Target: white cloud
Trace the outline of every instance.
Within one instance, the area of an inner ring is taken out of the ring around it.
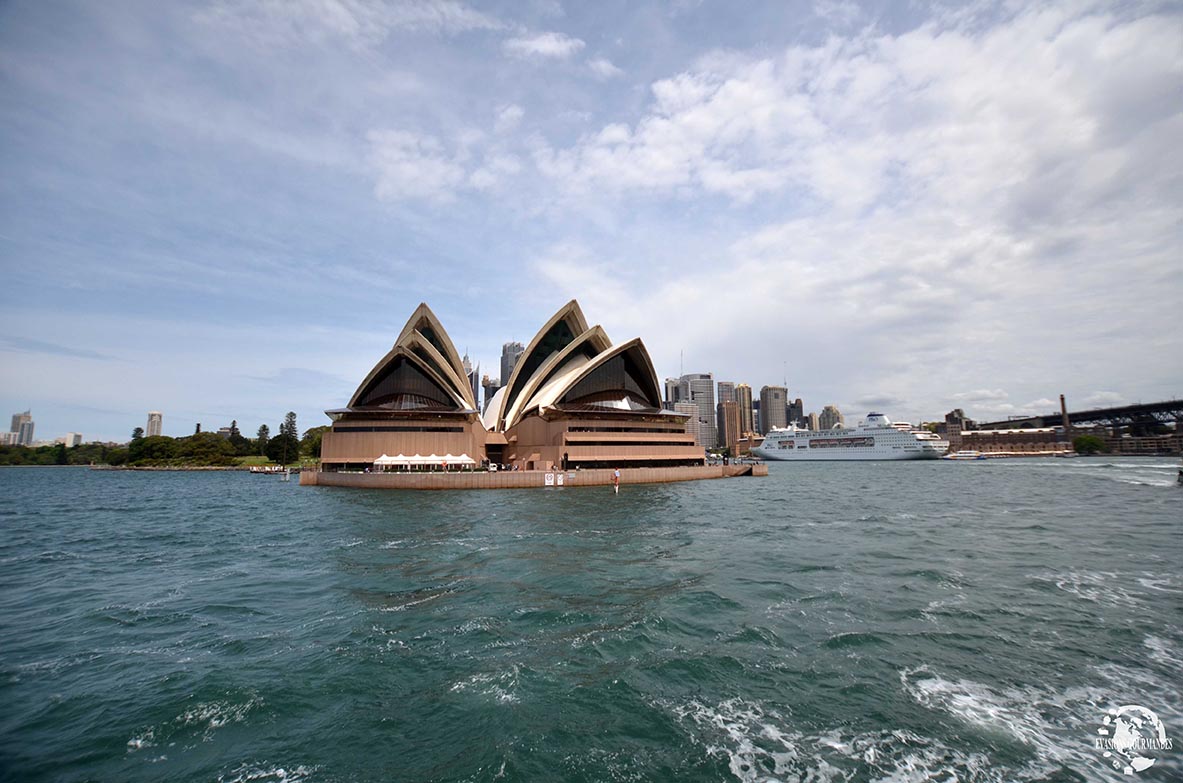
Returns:
[[[814,14],[833,23],[840,25],[851,25],[859,21],[863,15],[862,11],[857,4],[848,0],[814,0],[813,9]]]
[[[343,41],[355,48],[366,48],[380,43],[395,30],[423,31],[441,34],[453,34],[473,30],[499,30],[505,26],[499,20],[455,0],[406,0],[391,3],[380,0],[264,0],[260,2],[241,2],[234,0],[224,0],[197,15],[199,20],[216,25],[232,33],[249,37],[258,42],[273,44],[289,44],[303,42],[322,44]]]
[[[589,61],[588,65],[593,74],[602,79],[609,79],[618,77],[623,75],[623,71],[609,60],[604,58],[597,58]]]
[[[521,106],[514,104],[510,104],[499,109],[495,122],[495,131],[498,133],[506,133],[517,128],[521,120],[524,115],[524,111]]]
[[[470,187],[479,190],[489,190],[500,184],[506,179],[520,173],[522,167],[520,160],[514,155],[494,153],[485,158],[483,165],[473,171],[468,180]]]
[[[1005,391],[1000,389],[981,389],[973,391],[951,394],[951,399],[960,402],[987,402],[1005,400],[1009,398],[1009,394]]]
[[[644,322],[681,323],[677,337],[652,337],[654,354],[676,359],[679,345],[692,345],[737,367],[765,367],[766,381],[777,378],[782,355],[802,357],[789,372],[835,399],[834,386],[853,396],[893,388],[895,397],[939,406],[934,386],[979,389],[975,408],[1016,410],[996,383],[1005,378],[1012,393],[1035,397],[1064,390],[1082,375],[1145,372],[1128,358],[1152,350],[1143,335],[1157,335],[1157,351],[1178,343],[1165,293],[1149,308],[1131,279],[1177,295],[1182,286],[1177,227],[1183,219],[1175,141],[1183,134],[1183,106],[1168,97],[1183,78],[1183,25],[1178,15],[1125,19],[1052,7],[1020,13],[1002,24],[970,31],[931,23],[901,35],[863,33],[756,59],[732,53],[704,57],[696,68],[656,82],[646,112],[633,122],[604,124],[568,147],[540,145],[533,151],[535,166],[581,208],[615,199],[657,205],[721,196],[735,206],[735,240],[693,252],[659,274],[638,272],[652,265],[644,256],[619,260],[630,268],[624,299],[607,302],[613,316],[642,330]],[[1106,291],[1105,322],[1077,319],[1073,313]],[[822,379],[818,362],[841,350],[844,376]],[[752,204],[777,217],[760,227],[737,218]],[[1095,342],[1108,348],[1085,357],[1065,345]],[[712,316],[687,323],[679,316],[698,307]],[[745,325],[755,322],[763,339],[750,340]],[[1020,407],[1037,414],[1047,398]],[[1021,365],[1041,367],[1039,374],[1023,373]]]
[[[585,42],[577,38],[573,38],[558,32],[546,32],[535,35],[511,38],[503,42],[503,51],[510,56],[526,59],[567,59],[584,48]]]
[[[1127,403],[1125,396],[1120,393],[1112,391],[1096,391],[1086,397],[1081,401],[1084,407],[1093,408],[1098,408],[1113,407],[1123,405]]]
[[[367,136],[371,146],[371,160],[377,175],[375,193],[380,198],[393,200],[412,199],[424,199],[436,201],[447,201],[453,197],[455,189],[465,181],[466,172],[456,156],[449,156],[440,141],[436,138],[405,131],[384,130],[370,132]]]

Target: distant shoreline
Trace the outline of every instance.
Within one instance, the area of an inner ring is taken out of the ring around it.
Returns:
[[[141,466],[83,465],[79,464],[69,465],[50,464],[46,465],[32,464],[24,464],[22,465],[0,465],[0,469],[7,468],[61,468],[86,469],[100,471],[138,471],[161,472],[173,472],[196,471],[200,472],[219,471],[230,471],[249,472],[250,466]],[[291,469],[294,474],[301,468],[295,467]]]

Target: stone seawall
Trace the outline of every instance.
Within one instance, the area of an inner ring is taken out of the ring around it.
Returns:
[[[452,490],[459,489],[492,489],[605,486],[613,483],[613,471],[609,469],[570,471],[518,471],[496,472],[360,473],[303,471],[300,475],[300,485],[385,489]],[[621,468],[621,485],[659,483],[751,476],[768,476],[767,464],[750,465],[723,465],[659,468]]]

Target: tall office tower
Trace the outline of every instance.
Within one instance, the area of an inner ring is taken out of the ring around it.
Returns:
[[[31,417],[31,411],[28,410],[22,413],[12,415],[12,422],[11,431],[14,435],[13,441],[15,445],[22,445],[29,446],[33,444],[34,424]]]
[[[715,382],[711,373],[694,373],[681,376],[678,389],[679,401],[690,402],[697,406],[702,445],[710,449],[717,445],[715,397]]]
[[[702,442],[698,405],[690,402],[677,402],[673,404],[673,410],[678,413],[682,413],[687,415],[687,421],[686,432],[692,436],[696,445],[702,446],[706,445]]]
[[[480,377],[480,369],[479,364],[474,368],[466,351],[462,360],[462,366],[466,376],[467,381],[472,392],[474,401],[477,403],[477,409],[480,410],[480,392],[481,388]]]
[[[810,412],[807,417],[808,425],[808,429],[812,431],[817,431],[821,429],[818,413]]]
[[[721,402],[736,401],[736,396],[735,392],[736,386],[733,382],[719,381],[717,384],[717,402]]]
[[[672,409],[675,404],[682,401],[680,380],[673,378],[666,378],[664,383],[665,387],[665,404],[667,408]]]
[[[755,432],[754,413],[751,387],[743,383],[735,385],[735,399],[738,407],[740,420],[740,433],[745,434]]]
[[[739,406],[734,400],[720,401],[717,405],[717,421],[719,445],[728,449],[731,456],[737,456],[738,442],[741,436]]]
[[[481,383],[484,393],[484,400],[482,408],[482,413],[487,407],[493,396],[500,387],[499,379],[490,379],[488,375],[483,375]]]
[[[70,432],[65,435],[64,440],[64,445],[68,448],[72,448],[81,445],[82,441],[82,434],[80,433]]]
[[[523,345],[519,342],[508,342],[503,345],[501,360],[501,371],[500,380],[503,386],[509,383],[514,368],[518,360],[525,349]]]
[[[787,390],[784,386],[763,386],[760,393],[761,431],[766,434],[774,428],[783,428],[787,426],[787,410],[786,406]]]
[[[145,432],[146,437],[159,436],[162,434],[162,413],[158,411],[150,411],[148,414],[147,426]]]
[[[821,429],[825,430],[833,428],[835,425],[844,426],[844,418],[840,411],[833,405],[825,405],[819,417],[819,424]]]
[[[802,398],[796,398],[796,400],[787,404],[787,419],[790,424],[795,424],[800,427],[805,427],[806,423]]]

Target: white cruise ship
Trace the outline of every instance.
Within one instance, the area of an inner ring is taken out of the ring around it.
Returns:
[[[799,429],[795,425],[785,429],[776,428],[769,432],[760,446],[752,449],[752,454],[767,460],[881,460],[938,459],[948,450],[948,443],[932,433],[914,428],[908,423],[893,423],[883,414],[872,412],[855,428],[836,427],[828,430],[814,431]]]

